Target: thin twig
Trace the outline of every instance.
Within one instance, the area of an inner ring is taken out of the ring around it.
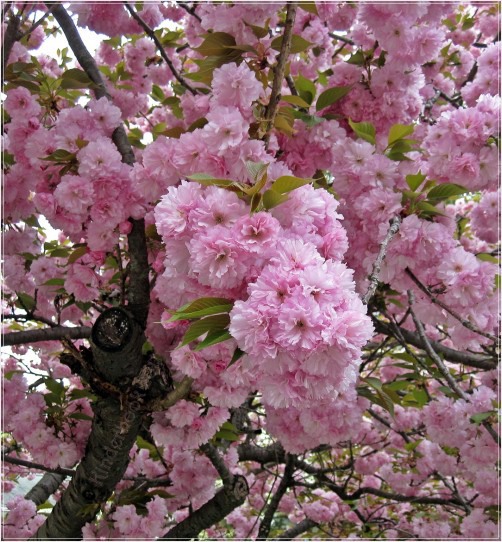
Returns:
[[[167,55],[161,43],[151,27],[141,18],[129,4],[130,3],[123,1],[124,5],[131,15],[144,30],[147,35],[153,40],[161,56],[169,67],[177,81],[194,95],[198,92],[178,73],[172,62]]]
[[[2,456],[2,461],[16,465],[21,466],[27,467],[31,469],[41,470],[47,472],[73,477],[75,473],[72,469],[60,468],[50,468],[38,463],[33,462],[10,456],[6,456]]]
[[[445,359],[450,362],[459,363],[482,370],[492,370],[497,368],[497,363],[492,358],[479,354],[463,352],[455,350],[435,341],[429,340],[429,342],[435,351],[444,355]],[[424,344],[418,334],[398,326],[393,323],[390,324],[374,318],[373,323],[377,332],[382,334],[395,336],[399,340],[394,331],[397,329],[404,342],[421,349],[425,349]],[[391,328],[395,325],[395,329]]]
[[[431,302],[441,307],[468,329],[473,332],[483,336],[495,342],[499,342],[497,338],[491,334],[482,331],[473,324],[454,311],[435,296],[413,273],[409,268],[405,269],[406,274],[410,277],[420,290],[426,294],[430,298]]]
[[[295,456],[287,454],[286,462],[283,476],[280,483],[269,504],[267,505],[263,519],[260,525],[257,537],[257,540],[262,540],[267,539],[271,528],[272,520],[282,498],[293,481],[293,476],[295,468],[294,464]]]
[[[342,42],[345,44],[351,45],[355,45],[355,42],[347,37],[332,33],[333,32],[329,32],[328,35],[332,38]]]
[[[274,77],[272,85],[272,89],[269,102],[265,112],[265,133],[264,140],[267,145],[270,137],[270,130],[273,125],[280,99],[280,93],[284,76],[287,60],[290,52],[292,39],[292,31],[295,19],[297,7],[297,2],[292,2],[287,4],[286,18],[281,47],[276,66],[274,70]]]
[[[21,39],[33,32],[37,27],[41,25],[44,21],[52,12],[52,8],[49,8],[43,16],[35,22],[34,22],[30,28],[23,33],[21,34],[19,39]]]
[[[414,312],[412,307],[414,300],[414,296],[413,291],[408,290],[408,295],[410,308],[410,312],[420,337],[424,343],[425,349],[428,354],[435,363],[439,370],[443,375],[452,390],[461,398],[467,402],[470,402],[470,396],[460,388],[445,365],[443,361],[433,349],[425,333],[423,325]],[[495,442],[500,446],[500,437],[486,421],[483,425]]]
[[[418,333],[424,345],[425,350],[429,356],[434,362],[452,390],[461,398],[468,402],[469,402],[469,398],[465,391],[460,388],[441,358],[432,347],[427,336],[426,336],[424,327],[422,323],[418,318],[413,310],[414,298],[414,294],[412,290],[408,290],[409,308],[411,315]]]
[[[202,22],[202,20],[200,16],[195,12],[195,6],[191,8],[185,3],[183,2],[177,2],[177,5],[183,8],[188,13],[192,16],[196,18],[199,22]]]
[[[388,246],[393,237],[399,230],[401,222],[401,217],[398,215],[391,220],[390,225],[385,238],[381,244],[379,253],[373,265],[372,274],[368,277],[370,283],[367,291],[363,298],[363,303],[367,305],[375,293],[379,280],[379,275],[381,270],[381,266],[385,257]]]
[[[285,78],[286,81],[292,95],[297,96],[298,96],[298,92],[296,88],[295,84],[291,75],[287,75]]]

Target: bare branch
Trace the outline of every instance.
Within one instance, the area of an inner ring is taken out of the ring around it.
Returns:
[[[7,333],[3,335],[2,340],[4,346],[11,346],[44,341],[59,340],[63,338],[70,339],[86,339],[90,337],[91,331],[91,327],[84,326],[74,327],[69,327],[57,326],[57,327],[38,329]]]
[[[25,460],[11,456],[3,455],[1,460],[15,465],[22,466],[32,469],[41,470],[45,472],[59,474],[72,477],[76,472],[70,469],[60,468],[50,468],[38,463],[30,461]]]
[[[5,72],[10,54],[10,53],[15,42],[20,38],[19,29],[21,21],[19,15],[11,12],[12,14],[7,25],[4,35],[2,46],[2,73],[5,74]]]
[[[149,37],[153,40],[160,54],[170,69],[177,81],[194,95],[198,92],[178,73],[172,62],[167,55],[164,48],[152,29],[134,10],[129,4],[130,3],[123,1],[124,5],[131,15],[144,30]]]
[[[433,349],[427,337],[422,323],[415,314],[412,307],[414,300],[414,296],[412,291],[408,289],[408,295],[410,308],[410,312],[420,337],[424,344],[426,352],[434,362],[452,390],[461,398],[467,402],[470,402],[470,397],[465,391],[460,388],[445,365],[443,361]],[[483,425],[495,442],[500,446],[500,436],[496,433],[488,422],[484,422]]]
[[[257,540],[265,540],[268,536],[270,531],[273,518],[282,498],[293,481],[294,465],[295,456],[287,454],[286,463],[283,476],[281,480],[280,484],[266,508],[265,513],[260,525],[257,537]]]
[[[218,451],[212,444],[206,443],[200,447],[201,449],[210,460],[213,465],[218,472],[222,481],[225,486],[230,486],[233,482],[234,477],[228,469]]]
[[[194,6],[190,8],[186,3],[182,2],[177,2],[177,5],[183,8],[188,13],[194,17],[200,22],[202,21],[201,17],[195,12],[195,6]]]
[[[249,491],[248,485],[246,479],[239,475],[234,477],[234,480],[231,486],[225,486],[217,492],[213,498],[161,537],[157,540],[189,540],[197,537],[200,532],[214,525],[223,519],[236,508],[244,503]]]
[[[354,41],[344,36],[339,35],[331,32],[329,32],[328,35],[335,40],[343,42],[345,44],[351,45],[355,45]]]
[[[426,294],[430,299],[432,303],[436,304],[442,308],[457,320],[465,327],[471,331],[478,334],[483,336],[495,342],[499,342],[498,341],[497,337],[485,332],[481,331],[473,324],[454,311],[441,301],[423,284],[420,281],[413,273],[409,268],[405,269],[406,274],[410,277],[420,290]]]
[[[297,524],[282,533],[281,535],[277,536],[277,540],[291,540],[295,538],[301,534],[316,526],[318,524],[312,520],[308,518],[301,521]]]
[[[190,391],[193,379],[187,376],[185,376],[183,380],[178,384],[176,386],[174,390],[168,394],[168,395],[165,399],[159,400],[150,405],[150,409],[152,412],[157,411],[162,411],[167,409],[175,404],[180,400],[187,396]]]
[[[274,78],[269,103],[265,112],[265,142],[268,142],[270,135],[270,130],[273,125],[278,105],[281,97],[280,93],[284,76],[287,60],[291,49],[292,31],[296,15],[297,5],[294,1],[287,4],[286,19],[280,53],[279,53],[276,66],[274,72]]]
[[[64,474],[52,473],[47,472],[42,477],[28,492],[25,496],[25,499],[30,500],[36,504],[37,506],[47,501],[49,497],[55,493],[66,477]]]
[[[43,23],[48,16],[52,13],[52,7],[45,12],[42,17],[32,24],[30,28],[20,35],[20,39],[21,39],[30,34],[39,26]]]
[[[367,305],[375,293],[379,280],[379,275],[381,270],[381,266],[385,257],[388,246],[391,240],[399,230],[401,222],[401,217],[398,215],[391,220],[387,234],[380,247],[379,253],[373,265],[372,273],[369,277],[369,281],[370,283],[367,291],[363,298],[363,303]]]
[[[492,370],[497,368],[497,364],[492,358],[479,354],[458,351],[448,347],[438,342],[429,340],[429,342],[436,352],[443,354],[446,359],[451,362],[463,364],[472,367],[484,370]],[[399,326],[399,332],[407,343],[421,349],[425,349],[425,345],[417,333],[412,332]],[[390,325],[380,320],[373,320],[375,329],[378,333],[382,333],[386,335],[396,336]]]

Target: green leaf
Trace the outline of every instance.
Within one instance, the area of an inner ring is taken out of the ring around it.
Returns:
[[[499,264],[500,260],[489,253],[480,253],[476,254],[476,256],[479,260],[484,261],[491,262],[489,263]]]
[[[180,346],[183,346],[191,342],[207,332],[212,332],[226,328],[230,322],[230,318],[228,314],[217,314],[219,315],[210,316],[192,323],[185,334],[181,343]]]
[[[66,89],[96,88],[99,86],[95,84],[83,70],[77,68],[73,68],[64,72],[61,77],[61,88]]]
[[[49,254],[50,257],[60,257],[64,258],[68,256],[69,254],[69,250],[71,249],[60,247],[50,251]]]
[[[159,102],[163,102],[166,98],[164,93],[161,88],[157,85],[153,84],[152,89],[151,96]]]
[[[150,457],[155,460],[160,458],[157,448],[152,444],[144,439],[143,437],[139,436],[136,439],[136,443],[139,449],[147,449],[150,453]]]
[[[53,393],[59,396],[64,396],[65,394],[65,389],[64,385],[57,381],[51,378],[46,378],[48,379],[45,379],[44,383],[47,389]]]
[[[285,194],[294,190],[302,186],[312,183],[312,179],[305,179],[292,176],[281,176],[271,185],[271,190],[280,194]]]
[[[302,99],[310,105],[313,101],[316,95],[316,87],[314,83],[300,74],[294,80],[296,88],[298,92]]]
[[[48,280],[41,285],[46,286],[64,286],[65,280],[66,279],[60,278],[54,278]]]
[[[429,191],[427,195],[428,200],[433,200],[440,201],[469,192],[469,189],[457,184],[451,183],[445,183],[436,186]]]
[[[195,181],[206,186],[212,186],[226,187],[234,185],[236,181],[225,179],[219,179],[207,174],[201,173],[200,173],[187,176],[188,179]]]
[[[299,96],[293,95],[287,95],[281,97],[281,100],[291,104],[294,105],[304,108],[309,108],[310,105],[304,99]]]
[[[230,362],[227,367],[228,368],[238,361],[239,359],[243,357],[246,353],[239,348],[237,347],[234,352]]]
[[[425,179],[427,175],[423,175],[420,170],[418,174],[412,175],[406,175],[406,181],[408,185],[412,191],[416,191]]]
[[[409,125],[395,124],[390,129],[388,136],[388,145],[389,147],[395,143],[396,141],[405,137],[412,134],[414,130],[414,127]]]
[[[416,205],[416,209],[422,214],[432,216],[449,216],[439,211],[435,208],[433,204],[427,201],[419,201]]]
[[[269,35],[269,24],[270,19],[269,18],[265,27],[262,27],[250,24],[244,21],[244,23],[247,27],[251,29],[256,38],[261,39]]]
[[[211,297],[203,297],[186,304],[175,311],[174,315],[178,315],[186,317],[187,314],[198,312],[215,307],[219,307],[228,306],[231,308],[234,302],[225,298]],[[223,312],[229,312],[227,311],[220,311]]]
[[[341,86],[339,87],[333,87],[328,89],[321,93],[317,100],[316,105],[316,111],[319,111],[331,105],[342,98],[349,93],[352,87],[348,86]]]
[[[68,162],[72,161],[76,159],[76,154],[68,151],[64,149],[57,149],[57,150],[42,159],[42,160],[49,161],[64,162]]]
[[[82,420],[92,421],[93,419],[93,417],[81,412],[75,412],[68,415],[68,418]]]
[[[205,348],[213,345],[227,340],[232,339],[232,335],[225,329],[212,332],[208,333],[207,335],[195,348],[196,351],[199,351]]]
[[[362,122],[356,123],[349,119],[349,124],[358,137],[374,145],[375,143],[375,139],[376,131],[374,125],[368,122]]]
[[[249,174],[250,178],[255,182],[262,178],[262,177],[267,170],[269,165],[268,163],[258,162],[246,161],[245,163],[246,169]]]
[[[68,264],[72,264],[76,262],[76,261],[87,253],[87,245],[85,244],[82,246],[78,246],[80,247],[75,248],[68,258]]]
[[[485,411],[487,412],[483,412],[475,414],[470,417],[470,421],[476,424],[480,424],[492,416],[495,412],[493,411]]]
[[[362,51],[358,50],[346,61],[347,63],[360,66],[364,65],[366,60],[364,55]]]
[[[45,502],[37,506],[37,511],[52,509],[54,505],[48,501]]]
[[[298,35],[293,35],[291,39],[291,46],[290,53],[293,54],[301,53],[307,49],[313,44],[302,37]],[[280,51],[282,46],[283,36],[281,35],[272,40],[271,44],[271,48],[277,51]]]
[[[205,56],[220,56],[226,54],[229,46],[235,46],[236,44],[235,38],[231,35],[223,32],[211,32],[213,33],[206,34],[203,43],[198,47],[193,50]]]
[[[84,389],[73,389],[69,394],[69,396],[71,400],[75,400],[84,398],[88,398],[92,400],[96,399],[95,398],[95,396],[91,391]]]
[[[408,442],[404,444],[404,448],[408,451],[411,452],[415,450],[420,444],[423,440],[424,439],[419,439],[419,440]]]
[[[35,299],[29,295],[25,293],[19,292],[17,295],[21,307],[29,312],[34,310],[35,309],[36,305]]]
[[[319,15],[318,14],[317,8],[315,2],[299,2],[298,6],[307,12],[315,15]]]
[[[202,317],[215,314],[228,313],[233,308],[233,303],[231,304],[217,305],[200,310],[188,313],[175,313],[168,321],[188,320],[193,319],[198,319]]]
[[[271,189],[268,190],[263,193],[263,204],[264,208],[268,210],[288,200],[287,194],[281,194]]]

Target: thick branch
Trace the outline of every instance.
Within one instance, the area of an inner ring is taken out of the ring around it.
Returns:
[[[461,363],[468,366],[484,370],[492,370],[497,368],[497,363],[490,358],[481,354],[461,352],[445,346],[438,342],[429,340],[429,342],[436,352],[443,354],[448,361],[456,363]],[[418,334],[399,327],[400,332],[405,341],[411,345],[424,350],[425,346]],[[373,320],[376,332],[391,336],[395,335],[390,325],[380,320]]]
[[[86,326],[74,327],[68,327],[58,326],[56,327],[30,330],[8,333],[3,335],[3,346],[11,346],[30,343],[53,340],[59,340],[63,338],[70,339],[86,339],[90,337],[91,332],[91,328]]]
[[[140,411],[132,408],[122,409],[120,403],[113,398],[99,399],[94,406],[94,415],[91,433],[86,448],[86,453],[67,489],[53,509],[51,514],[33,537],[32,540],[81,538],[81,531],[86,522],[92,522],[102,503],[110,497],[117,483],[121,480],[128,465],[130,450],[135,441],[143,417]]]
[[[313,520],[308,518],[301,521],[297,524],[282,533],[281,535],[277,536],[277,540],[291,540],[302,534],[317,525]]]
[[[264,540],[268,538],[270,531],[273,518],[282,498],[293,481],[294,467],[294,462],[295,456],[291,455],[288,455],[286,461],[284,473],[278,488],[266,508],[265,513],[260,525],[258,533],[257,540]]]
[[[238,446],[239,461],[254,461],[261,464],[272,463],[283,463],[285,460],[285,452],[282,446],[279,442],[277,442],[265,448],[261,448],[247,443],[244,443]]]
[[[405,273],[410,277],[420,290],[426,294],[430,298],[431,302],[439,306],[447,312],[453,317],[457,320],[465,327],[471,331],[478,334],[483,336],[495,342],[498,340],[495,336],[480,330],[473,324],[454,311],[441,301],[423,284],[420,281],[413,273],[409,268],[406,268]]]
[[[249,491],[246,479],[239,475],[234,477],[233,485],[229,486],[225,486],[220,490],[216,494],[213,498],[168,532],[158,540],[189,540],[198,536],[200,532],[216,524],[223,519],[236,508],[244,503]]]
[[[54,473],[46,473],[30,490],[25,496],[25,499],[30,500],[36,504],[37,506],[47,501],[49,497],[55,493],[65,479],[65,475]]]
[[[218,472],[222,481],[225,486],[231,486],[235,477],[232,474],[228,469],[218,451],[211,443],[207,443],[203,445],[202,444],[201,449],[210,460],[213,465]]]
[[[6,67],[9,59],[10,53],[15,42],[20,38],[19,32],[20,22],[20,16],[11,12],[12,14],[9,20],[6,28],[2,45],[2,73],[5,74]]]
[[[198,92],[192,87],[187,82],[177,71],[172,62],[167,55],[164,48],[152,29],[134,10],[129,4],[128,2],[123,2],[126,8],[139,25],[143,28],[146,33],[154,42],[160,54],[170,69],[177,81],[194,95]]]
[[[99,70],[93,58],[88,51],[79,34],[78,30],[63,5],[59,3],[49,2],[45,2],[47,8],[51,10],[53,15],[62,29],[71,48],[81,66],[96,86],[95,90],[95,94],[98,99],[105,96],[110,98]]]
[[[265,140],[267,143],[270,136],[270,130],[273,125],[277,109],[280,99],[280,93],[284,76],[287,60],[291,49],[292,31],[296,15],[297,5],[294,1],[287,4],[286,20],[281,47],[274,73],[274,78],[269,102],[265,114],[266,127],[265,136]]]
[[[401,217],[398,215],[391,220],[387,234],[380,247],[379,253],[373,265],[372,272],[369,278],[369,286],[367,291],[363,298],[363,303],[367,305],[375,293],[379,280],[379,275],[381,270],[381,266],[385,257],[388,246],[391,240],[399,230],[401,222]]]
[[[180,400],[187,396],[191,389],[191,386],[194,380],[186,375],[183,380],[178,384],[176,385],[175,389],[168,394],[164,399],[160,399],[150,404],[150,411],[155,412],[166,410],[175,404]]]

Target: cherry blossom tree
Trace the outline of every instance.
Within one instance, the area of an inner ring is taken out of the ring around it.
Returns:
[[[3,345],[3,492],[8,496],[22,480],[39,475],[30,492],[7,500],[4,539],[69,539],[314,538],[497,538],[499,433],[498,428],[499,271],[500,5],[496,2],[370,2],[206,3],[190,2],[39,3],[3,2]],[[82,40],[82,29],[91,29],[100,41],[94,56]],[[53,58],[36,51],[56,34],[60,48]]]

